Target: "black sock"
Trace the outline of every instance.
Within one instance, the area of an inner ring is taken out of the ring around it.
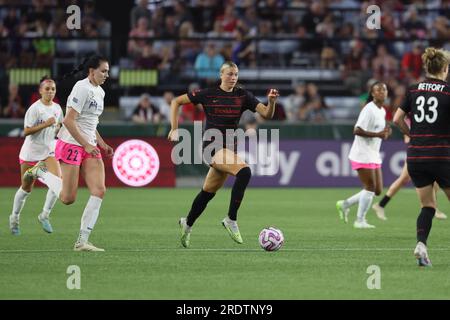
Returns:
[[[188,226],[192,226],[196,220],[201,214],[205,209],[208,203],[215,195],[215,193],[211,193],[207,192],[202,189],[193,201],[192,206],[187,218],[187,224]]]
[[[389,196],[385,195],[381,201],[379,203],[380,207],[384,208],[391,199]]]
[[[231,220],[237,220],[237,212],[240,206],[242,200],[244,196],[245,190],[250,180],[251,176],[251,171],[249,167],[244,167],[236,174],[236,178],[232,189],[229,209],[228,216]]]
[[[430,207],[423,207],[418,217],[417,222],[417,241],[419,241],[425,244],[426,246],[428,236],[430,232],[432,225],[432,220],[434,216],[435,212],[435,209]]]

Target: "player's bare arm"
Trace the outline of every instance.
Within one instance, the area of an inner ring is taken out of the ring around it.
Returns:
[[[46,128],[51,126],[56,123],[56,119],[53,117],[51,117],[44,122],[38,125],[32,127],[28,127],[24,128],[24,135],[26,136],[34,134]]]
[[[177,131],[178,127],[178,121],[179,107],[182,105],[187,104],[191,102],[187,94],[186,94],[179,96],[172,100],[170,108],[170,117],[171,129],[168,135],[168,140],[173,141],[178,141],[178,135]]]
[[[410,135],[410,131],[408,126],[405,121],[406,114],[402,109],[398,108],[394,116],[393,122],[397,125],[403,134],[409,137]]]
[[[261,103],[259,103],[256,107],[256,112],[261,115],[264,119],[272,119],[273,116],[275,111],[275,105],[277,98],[279,94],[277,89],[270,89],[268,96],[268,104],[267,106]]]

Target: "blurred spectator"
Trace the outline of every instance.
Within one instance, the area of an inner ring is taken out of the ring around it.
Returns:
[[[304,104],[300,108],[299,115],[299,119],[303,121],[313,122],[315,123],[324,122],[326,119],[326,111],[327,107],[322,97],[319,93],[316,85],[312,83],[308,83],[306,90],[306,100]]]
[[[241,29],[237,29],[235,34],[236,36],[232,52],[232,60],[239,66],[253,67],[256,65],[255,46],[250,39],[246,37],[245,31]]]
[[[380,44],[377,49],[377,55],[373,58],[372,63],[373,76],[378,80],[383,82],[387,82],[391,78],[396,78],[398,70],[398,61],[390,54],[388,52],[384,44]]]
[[[224,62],[224,59],[221,54],[216,51],[216,45],[212,42],[210,42],[206,45],[205,52],[199,54],[196,59],[194,68],[199,79],[206,83],[208,85],[215,83],[219,74],[220,68]]]
[[[204,114],[202,105],[195,105],[191,103],[182,106],[182,111],[180,114],[179,120],[180,122],[184,122],[203,121],[205,118],[205,114]],[[189,92],[191,92],[200,89],[200,87],[198,83],[191,83],[189,86]]]
[[[3,26],[5,27],[7,34],[14,34],[16,31],[17,25],[18,27],[20,20],[19,22],[18,9],[13,7],[8,10],[7,15],[3,20]]]
[[[351,91],[353,95],[358,95],[361,93],[362,87],[368,77],[367,74],[368,59],[367,55],[364,50],[365,46],[364,42],[358,39],[356,39],[351,41],[350,46],[351,50],[349,54],[344,57],[343,61],[343,65],[341,66],[342,72],[342,78],[347,88]]]
[[[395,112],[397,108],[401,107],[405,97],[406,93],[406,88],[404,85],[400,84],[390,90],[394,91],[393,92],[393,98],[391,99],[389,111],[390,111],[390,114],[386,113],[387,117],[386,120],[391,121],[392,121],[393,115]]]
[[[285,101],[285,106],[286,116],[288,121],[297,121],[299,118],[299,114],[300,106],[301,106],[305,103],[306,97],[305,98],[306,90],[306,86],[304,83],[300,83],[295,86],[295,92],[287,97]]]
[[[320,67],[323,69],[336,69],[338,65],[337,56],[336,52],[333,47],[327,45],[323,47],[321,54]]]
[[[234,5],[230,3],[225,6],[224,13],[221,15],[217,17],[216,21],[220,21],[223,27],[224,31],[229,32],[233,32],[235,29],[237,25],[238,20],[235,11]]]
[[[422,61],[421,56],[423,52],[423,45],[419,41],[415,41],[412,46],[412,50],[404,54],[401,61],[401,68],[400,79],[404,80],[408,84],[419,79],[422,73]]]
[[[140,99],[139,104],[133,112],[132,117],[132,121],[137,124],[154,123],[159,123],[161,119],[161,116],[157,107],[151,102],[149,94],[143,94]]]
[[[130,39],[128,43],[128,51],[129,55],[135,58],[140,57],[145,46],[149,41],[149,37],[153,36],[153,32],[148,29],[148,21],[146,17],[142,17],[138,19],[136,27],[129,32],[129,37],[139,38],[137,39]]]
[[[174,93],[171,91],[165,91],[163,95],[163,98],[160,104],[159,105],[159,110],[163,121],[168,122],[170,121],[170,108],[171,102],[174,98]]]
[[[23,105],[22,99],[19,95],[19,87],[15,84],[10,84],[8,88],[9,92],[8,99],[8,101],[3,111],[3,116],[6,118],[23,118],[25,114],[26,111]]]
[[[131,29],[135,28],[139,19],[142,17],[146,18],[149,23],[150,26],[152,21],[152,16],[151,12],[148,8],[148,0],[139,0],[138,5],[134,7],[131,11],[130,15]]]
[[[140,55],[135,61],[135,67],[139,69],[158,69],[160,68],[162,63],[162,59],[159,55],[154,52],[152,44],[149,43],[143,46],[141,57]]]
[[[402,30],[403,29],[404,30],[406,34],[404,35],[414,38],[425,38],[427,34],[427,29],[425,23],[419,18],[417,10],[415,6],[411,5],[404,15],[404,22]]]

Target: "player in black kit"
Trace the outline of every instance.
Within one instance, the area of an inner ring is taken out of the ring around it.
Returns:
[[[417,220],[417,245],[414,251],[419,266],[432,266],[427,251],[427,239],[432,225],[432,221],[436,208],[436,199],[432,184],[436,181],[450,200],[450,88],[446,80],[449,72],[450,52],[445,50],[430,47],[425,50],[422,58],[427,77],[424,81],[410,87],[403,103],[397,111],[394,117],[394,121],[400,128],[402,132],[411,138],[407,153],[408,172],[414,184],[421,203],[421,211]],[[411,127],[410,130],[403,119],[410,112]]]
[[[275,89],[270,89],[268,95],[268,106],[263,104],[248,91],[236,86],[238,79],[238,66],[232,62],[225,62],[220,69],[220,86],[196,91],[176,97],[171,104],[171,130],[168,136],[169,141],[178,141],[178,112],[179,106],[190,103],[202,105],[206,116],[205,132],[215,129],[222,141],[213,140],[208,142],[205,134],[203,139],[204,154],[209,149],[211,153],[210,168],[200,192],[193,201],[191,209],[187,217],[179,220],[181,231],[181,243],[185,248],[189,247],[191,230],[194,223],[205,209],[209,201],[214,197],[216,192],[222,187],[229,174],[237,177],[232,188],[228,216],[222,220],[222,224],[234,241],[240,244],[243,242],[237,223],[237,212],[244,196],[245,190],[251,177],[251,171],[249,167],[236,153],[234,136],[227,140],[227,130],[236,130],[242,113],[247,110],[259,113],[262,117],[268,119],[272,118],[275,110],[275,103],[279,92]]]

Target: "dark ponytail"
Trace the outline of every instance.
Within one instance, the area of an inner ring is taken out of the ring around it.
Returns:
[[[79,65],[74,69],[70,72],[64,75],[62,79],[66,79],[74,76],[80,72],[82,72],[85,77],[89,71],[90,68],[97,69],[103,61],[104,62],[108,62],[108,60],[102,56],[96,54],[94,55],[85,57],[80,65]]]

